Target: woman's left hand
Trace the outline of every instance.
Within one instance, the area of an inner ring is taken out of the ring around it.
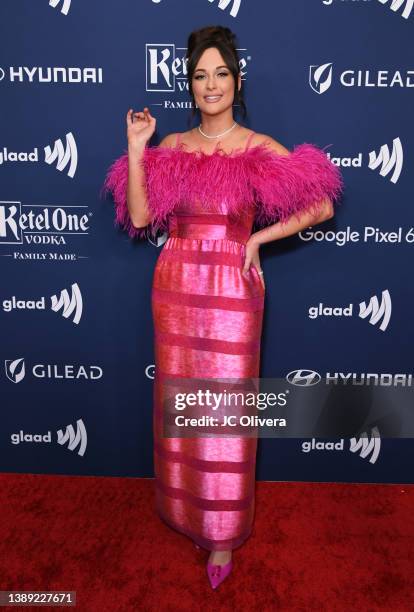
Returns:
[[[247,274],[251,265],[255,267],[258,273],[263,286],[265,287],[259,256],[259,252],[260,244],[258,243],[251,237],[247,242],[245,248],[245,259],[243,268],[242,273]]]

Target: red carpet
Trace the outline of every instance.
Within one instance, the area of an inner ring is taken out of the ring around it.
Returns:
[[[209,585],[204,567],[208,552],[195,549],[190,540],[168,528],[153,512],[153,481],[141,479],[2,474],[1,479],[1,523],[0,590],[77,590],[77,611],[183,610],[292,611],[346,611],[350,610],[408,612],[414,611],[414,486],[293,483],[257,483],[255,530],[248,542],[234,552],[234,573],[214,592]]]

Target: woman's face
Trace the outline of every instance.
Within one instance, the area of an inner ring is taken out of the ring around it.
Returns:
[[[226,65],[224,60],[217,48],[212,47],[205,50],[196,66],[192,81],[192,85],[195,102],[198,106],[201,112],[213,115],[220,113],[232,106],[234,99],[234,77]],[[241,78],[239,74],[238,81],[238,89],[240,90],[241,82]]]

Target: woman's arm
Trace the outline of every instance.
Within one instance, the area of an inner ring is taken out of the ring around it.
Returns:
[[[278,222],[274,224],[253,233],[249,240],[253,243],[259,245],[286,237],[292,235],[296,234],[304,229],[322,222],[334,216],[332,201],[327,198],[321,206],[321,213],[318,217],[311,213],[303,213],[298,220],[295,214],[287,221],[283,223]]]
[[[145,149],[145,144],[136,146],[128,143],[128,173],[127,196],[127,205],[132,224],[135,228],[139,228],[147,226],[151,220],[148,208],[146,195],[144,171],[142,164],[142,160]]]
[[[142,161],[146,144],[133,138],[128,138],[128,175],[127,198],[127,204],[132,223],[135,228],[140,228],[145,227],[150,223],[152,219],[149,212],[145,184],[145,175]],[[175,134],[169,134],[160,143],[159,147],[172,147],[175,140]]]
[[[289,220],[283,223],[276,223],[254,233],[255,240],[260,244],[286,237],[297,233],[304,229],[322,222],[331,218],[334,216],[334,209],[332,201],[327,197],[318,208],[318,214],[307,213],[303,213],[298,220],[298,215],[293,215]],[[259,141],[255,144],[260,144],[265,141],[269,143],[269,148],[280,155],[289,155],[291,152],[283,145],[271,137],[263,134],[256,134],[254,138]]]
[[[267,148],[281,156],[293,155],[289,160],[278,157],[271,161],[265,159],[263,164],[259,163],[253,182],[256,196],[260,203],[259,220],[270,224],[251,235],[246,245],[246,256],[242,272],[247,272],[251,264],[260,270],[260,262],[258,253],[260,245],[296,234],[304,229],[322,222],[335,216],[332,197],[336,197],[342,180],[337,170],[331,167],[322,152],[307,145],[298,147],[293,154],[285,147],[270,137],[262,134],[256,134],[257,146],[265,142]],[[271,217],[277,218],[279,215],[281,220],[271,224]]]

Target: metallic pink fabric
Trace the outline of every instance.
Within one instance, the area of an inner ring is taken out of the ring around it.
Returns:
[[[127,208],[128,154],[122,156],[113,163],[107,174],[103,190],[113,193],[116,213],[115,223],[127,231],[131,238],[147,236],[147,231],[168,230],[169,236],[157,260],[153,279],[152,304],[155,338],[154,433],[154,453],[158,512],[165,522],[209,550],[225,550],[237,547],[249,536],[254,518],[254,493],[257,438],[167,438],[163,436],[163,392],[165,379],[184,378],[250,379],[259,377],[260,345],[265,290],[256,269],[252,266],[246,277],[242,273],[246,244],[254,223],[259,226],[288,221],[291,215],[317,210],[326,198],[337,200],[343,187],[340,171],[318,147],[305,142],[288,155],[277,154],[265,143],[249,148],[252,132],[245,149],[226,154],[216,149],[213,154],[187,151],[186,145],[177,143],[176,147],[147,147],[141,162],[145,171],[147,201],[152,221],[147,228],[134,228]]]
[[[153,280],[152,303],[155,334],[154,451],[156,482],[156,500],[158,513],[167,524],[190,537],[201,546],[210,550],[224,550],[236,548],[250,535],[254,516],[255,467],[257,438],[163,438],[162,391],[163,379],[176,377],[211,378],[245,378],[258,377],[264,296],[264,288],[257,271],[252,266],[247,276],[242,274],[246,241],[250,235],[253,221],[253,212],[247,213],[238,223],[230,222],[226,215],[203,213],[203,206],[181,205],[171,218],[169,237],[157,260]]]

